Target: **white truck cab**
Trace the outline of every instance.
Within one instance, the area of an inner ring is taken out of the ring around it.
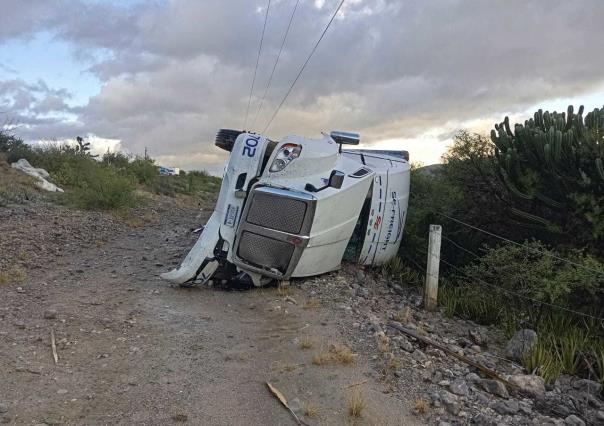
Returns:
[[[357,145],[360,137],[353,133],[332,131],[318,140],[289,135],[278,143],[258,134],[223,129],[217,134],[216,145],[231,152],[215,209],[196,243],[178,268],[161,276],[165,279],[178,284],[206,282],[214,277],[249,281],[258,286],[274,279],[282,280],[322,274],[339,268],[344,256],[363,265],[380,265],[395,256],[400,244],[408,206],[410,167],[407,152],[352,149],[342,149],[342,145]]]

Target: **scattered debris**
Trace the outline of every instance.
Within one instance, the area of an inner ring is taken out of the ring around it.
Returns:
[[[51,345],[54,362],[56,364],[58,364],[58,357],[55,339],[54,329],[51,329]]]
[[[305,422],[301,420],[288,404],[287,400],[281,391],[280,391],[269,382],[265,382],[270,391],[281,403],[285,408],[287,408],[292,415],[295,419],[298,425],[299,424],[305,425],[309,426]]]

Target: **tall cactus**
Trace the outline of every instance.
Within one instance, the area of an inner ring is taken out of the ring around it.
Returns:
[[[604,239],[604,108],[596,108],[583,117],[584,107],[580,107],[576,114],[571,104],[565,113],[551,112],[539,110],[523,124],[515,124],[512,130],[508,116],[491,131],[491,139],[495,146],[495,160],[499,170],[500,177],[508,189],[514,201],[514,211],[524,218],[536,217],[556,223],[564,222],[562,228],[571,233],[568,224],[590,227],[589,232],[596,240]]]

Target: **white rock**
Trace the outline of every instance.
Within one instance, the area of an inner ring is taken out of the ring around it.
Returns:
[[[39,168],[35,168],[29,164],[29,162],[25,159],[21,159],[16,162],[11,164],[12,168],[19,170],[37,179],[36,183],[38,187],[47,191],[52,192],[64,192],[62,189],[51,183],[46,180],[49,176],[48,172],[46,170]]]
[[[511,383],[517,386],[521,389],[535,396],[542,396],[545,392],[545,385],[544,381],[541,377],[534,375],[514,375],[509,378],[509,380]]]

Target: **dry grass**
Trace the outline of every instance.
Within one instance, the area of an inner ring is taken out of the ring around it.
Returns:
[[[302,338],[299,343],[299,348],[304,350],[309,349],[313,347],[313,343],[309,336],[306,336]]]
[[[394,320],[399,322],[404,325],[408,324],[412,319],[413,315],[411,310],[408,306],[403,309],[397,312],[393,317]]]
[[[17,258],[22,261],[26,261],[30,259],[31,257],[30,253],[26,250],[22,250],[18,252]]]
[[[354,418],[358,418],[362,417],[363,410],[366,408],[366,405],[363,394],[361,389],[355,387],[350,393],[347,402],[347,407],[349,416]]]
[[[292,372],[294,371],[302,365],[300,364],[291,364],[287,363],[282,366],[281,369],[282,372]]]
[[[10,284],[20,284],[24,283],[27,279],[27,275],[26,271],[22,268],[18,266],[14,265],[14,266],[10,267],[6,270],[0,270],[0,285],[12,283]]]
[[[130,227],[133,228],[139,228],[144,227],[145,223],[145,222],[142,218],[135,216],[131,216],[123,218],[124,223]]]
[[[322,352],[313,356],[312,361],[313,365],[322,365],[327,364],[333,361],[333,359],[330,353],[328,352]]]
[[[424,414],[428,411],[429,407],[429,403],[425,399],[420,397],[421,398],[417,398],[414,402],[414,411],[419,414]]]
[[[317,365],[334,364],[351,364],[355,362],[357,354],[353,353],[351,349],[347,346],[342,344],[333,344],[329,346],[328,351],[324,351],[319,353],[314,356],[312,360],[313,364]]]
[[[172,416],[172,420],[175,422],[187,422],[188,420],[188,416],[184,414],[176,414]]]
[[[292,288],[289,282],[280,281],[277,288],[277,292],[279,296],[284,297],[288,296],[292,294]]]
[[[303,306],[304,309],[316,309],[320,307],[321,305],[320,300],[316,298],[308,298]]]
[[[379,332],[381,333],[378,333],[376,338],[377,342],[377,347],[379,352],[384,353],[389,352],[390,348],[390,337],[386,336],[384,332]]]
[[[306,417],[310,418],[314,418],[318,415],[318,410],[317,406],[309,402],[305,402],[303,406],[303,415]]]
[[[401,366],[401,362],[399,358],[397,358],[394,354],[390,353],[388,359],[386,363],[386,369],[392,371],[398,370]]]

